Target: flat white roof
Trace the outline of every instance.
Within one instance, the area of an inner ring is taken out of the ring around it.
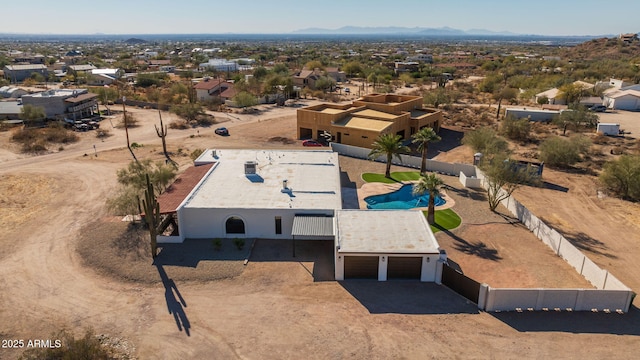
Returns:
[[[338,154],[328,150],[266,150],[208,149],[194,162],[198,164],[216,162],[211,171],[206,175],[200,186],[194,189],[184,207],[193,208],[292,209],[341,209],[340,179]],[[256,175],[245,175],[245,164],[248,160],[257,162]],[[283,189],[283,180],[287,180],[287,189]]]
[[[337,241],[340,253],[391,253],[406,254],[439,253],[439,245],[428,224],[422,211],[412,210],[339,210],[336,215]]]

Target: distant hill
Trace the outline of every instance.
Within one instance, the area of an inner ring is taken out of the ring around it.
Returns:
[[[146,43],[146,41],[142,39],[136,38],[130,38],[124,41],[124,42],[128,44],[139,44]]]
[[[592,60],[603,59],[630,60],[640,58],[640,40],[636,39],[630,42],[624,42],[617,37],[605,38],[598,38],[587,41],[565,50],[565,56],[569,58],[576,58]]]
[[[367,27],[346,26],[336,29],[314,28],[309,28],[292,31],[296,34],[327,34],[344,35],[389,34],[400,35],[404,34],[425,35],[439,35],[437,36],[449,35],[453,36],[458,35],[483,35],[508,36],[519,35],[514,33],[505,31],[497,32],[481,29],[460,30],[448,27],[434,28],[415,27],[411,28],[407,27]]]

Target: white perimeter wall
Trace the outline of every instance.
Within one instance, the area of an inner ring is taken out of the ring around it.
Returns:
[[[426,167],[427,171],[441,173],[458,177],[461,172],[470,177],[476,176],[475,166],[469,164],[449,163],[426,159]],[[342,155],[364,159],[368,159],[368,155],[371,149],[363,148],[337,143],[331,143],[332,150]],[[393,164],[420,169],[421,163],[421,157],[410,156],[406,155],[400,155],[402,161],[398,161],[398,159],[394,157],[392,161]],[[374,161],[386,163],[386,156],[380,156]]]
[[[333,211],[329,210],[324,211],[295,209],[239,209],[181,208],[179,211],[179,223],[180,233],[183,238],[190,238],[194,239],[203,238],[240,238],[244,237],[282,239],[292,239],[291,231],[293,223],[293,219],[296,214],[314,214],[333,215]],[[228,217],[236,216],[244,220],[245,228],[245,234],[226,234],[226,230],[225,225]],[[282,219],[282,234],[278,235],[275,232],[275,217],[279,215]]]
[[[484,310],[491,311],[524,310],[528,309],[539,310],[544,308],[555,309],[591,310],[628,311],[633,297],[633,291],[607,271],[600,268],[558,232],[544,223],[513,197],[509,197],[500,202],[544,243],[573,267],[577,272],[585,277],[597,289],[499,289],[486,286],[484,293],[486,297],[478,302],[486,305]],[[478,169],[478,178],[484,179],[484,174]]]

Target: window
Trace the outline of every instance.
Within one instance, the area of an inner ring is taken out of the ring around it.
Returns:
[[[227,234],[245,234],[245,227],[244,223],[242,219],[238,217],[231,217],[229,218],[228,218],[225,225]]]
[[[279,235],[282,234],[282,219],[280,216],[276,216],[275,219],[275,233]]]

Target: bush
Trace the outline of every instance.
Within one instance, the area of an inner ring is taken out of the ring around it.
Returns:
[[[222,246],[222,242],[220,238],[214,238],[212,242],[213,246],[216,251],[220,251]]]
[[[245,240],[240,238],[234,238],[234,240],[233,241],[236,246],[238,250],[242,250],[245,244]]]
[[[179,130],[187,129],[189,128],[189,124],[184,120],[176,120],[178,121],[174,121],[169,124],[169,128],[174,129],[181,129]]]
[[[495,130],[489,127],[483,127],[472,131],[466,132],[462,140],[462,143],[471,147],[474,151],[482,153],[486,156],[493,154],[502,153],[508,151],[508,146],[507,142],[496,134]]]
[[[550,166],[567,167],[581,161],[581,154],[585,154],[588,150],[591,144],[590,140],[583,136],[575,136],[568,139],[557,137],[553,137],[548,139],[541,143],[539,150],[540,152],[540,159]]]
[[[52,336],[52,343],[50,347],[38,348],[33,348],[24,352],[20,358],[25,360],[48,359],[87,359],[106,360],[116,358],[107,348],[103,346],[98,338],[93,334],[92,330],[87,330],[82,338],[77,339],[71,334],[65,331],[62,331]],[[57,339],[60,341],[60,347],[55,347]]]
[[[195,161],[204,151],[203,149],[199,148],[194,150],[193,150],[190,155],[190,158]]]
[[[25,128],[12,134],[11,140],[22,145],[22,152],[29,153],[39,153],[47,150],[49,143],[66,144],[77,142],[79,139],[78,135],[69,130],[65,129],[60,123],[52,123],[46,128],[37,129],[33,128]]]
[[[606,188],[622,198],[635,201],[640,201],[640,176],[640,155],[623,155],[618,160],[612,161],[604,165],[604,169],[600,176],[600,181]]]
[[[99,138],[106,138],[112,136],[109,129],[97,129],[96,132],[96,137]]]
[[[503,120],[500,130],[502,134],[508,138],[512,140],[521,141],[525,141],[529,140],[531,131],[531,122],[527,119],[516,119],[512,117],[508,117]]]

